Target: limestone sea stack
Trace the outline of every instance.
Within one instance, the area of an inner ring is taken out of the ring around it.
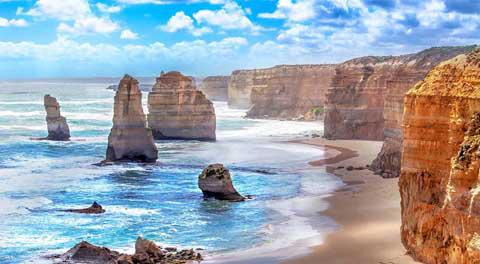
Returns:
[[[109,162],[120,161],[153,162],[157,161],[158,153],[151,131],[146,126],[146,120],[142,105],[142,95],[138,85],[138,81],[129,75],[125,75],[119,84],[119,87],[116,93],[114,101],[114,108],[113,125],[108,140],[108,146],[105,161]]]
[[[68,141],[70,138],[70,131],[65,117],[61,116],[60,110],[60,106],[56,98],[49,95],[44,95],[44,106],[47,114],[46,118],[48,133],[47,140],[62,141]]]
[[[202,191],[205,198],[214,198],[219,200],[238,201],[244,201],[246,197],[244,197],[237,192],[233,185],[231,176],[229,170],[221,164],[212,164],[205,168],[201,173],[198,178],[198,186]]]
[[[209,76],[202,80],[201,80],[199,89],[206,95],[209,100],[216,101],[228,101],[228,84],[231,76]]]
[[[247,113],[247,117],[252,118],[287,119],[293,118],[314,120],[322,118],[326,92],[330,86],[331,80],[335,73],[335,65],[281,65],[276,67],[256,71],[254,78],[250,97],[251,101],[251,107]]]
[[[460,55],[434,68],[423,81],[414,86],[406,95],[403,121],[404,131],[402,164],[399,185],[401,197],[402,218],[401,237],[404,245],[414,258],[425,263],[455,263],[459,264],[480,263],[480,180],[479,174],[480,164],[480,49],[466,55]]]
[[[176,71],[163,73],[158,77],[153,89],[149,94],[148,99],[148,105],[149,109],[148,120],[149,127],[151,128],[155,139],[212,140],[216,140],[216,119],[214,105],[206,97],[202,92],[197,90],[192,79]]]
[[[460,47],[446,47],[432,48],[418,53],[410,63],[399,65],[390,79],[386,82],[386,86],[383,117],[384,117],[384,142],[381,151],[373,162],[370,168],[378,174],[388,177],[398,177],[400,173],[401,154],[403,138],[402,128],[404,100],[405,93],[418,82],[423,79],[432,68],[442,62],[458,55],[471,52],[476,46],[462,46]]]
[[[398,56],[383,56],[379,57],[371,56],[350,60],[339,65],[336,69],[336,73],[332,80],[331,86],[326,94],[325,115],[325,137],[329,139],[350,139],[383,140],[386,134],[392,133],[392,129],[383,132],[387,122],[387,127],[396,127],[395,120],[401,119],[401,112],[398,106],[402,99],[402,94],[414,84],[424,78],[427,72],[443,60],[451,58],[461,53],[463,49],[447,48],[429,49],[418,53]],[[395,109],[384,116],[384,106]],[[384,104],[387,97],[391,100],[388,104]]]

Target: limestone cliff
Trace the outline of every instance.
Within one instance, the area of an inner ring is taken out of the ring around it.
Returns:
[[[209,76],[202,80],[201,80],[199,89],[206,95],[209,100],[216,101],[228,101],[228,85],[230,80],[230,76]]]
[[[402,129],[404,97],[405,93],[418,82],[423,79],[430,70],[441,62],[452,58],[460,54],[474,50],[474,46],[468,46],[466,47],[449,47],[433,48],[420,52],[410,59],[409,63],[398,66],[393,74],[391,79],[386,82],[386,86],[383,118],[384,116],[384,143],[381,151],[373,162],[371,168],[379,174],[389,177],[398,177],[400,172],[401,154],[403,136]]]
[[[307,116],[312,119],[322,116],[325,99],[325,94],[335,73],[335,65],[280,65],[272,68],[256,71],[254,78],[250,97],[251,101],[251,108],[247,113],[247,117],[254,118],[304,118]]]
[[[60,106],[56,98],[49,95],[44,95],[44,105],[46,113],[47,113],[46,118],[48,132],[48,136],[44,139],[50,140],[59,141],[68,141],[70,138],[70,131],[65,117],[61,116],[60,110]]]
[[[254,79],[255,75],[256,77],[257,72],[261,73],[261,70],[238,70],[231,73],[230,80],[228,86],[228,103],[229,107],[235,108],[246,109],[250,108],[251,104],[250,96],[253,87]]]
[[[402,94],[415,83],[423,78],[429,70],[443,61],[464,52],[466,48],[432,48],[418,53],[399,56],[375,57],[371,56],[354,59],[343,63],[338,66],[330,88],[327,92],[325,112],[325,137],[332,139],[352,139],[383,140],[385,135],[398,134],[399,126],[397,122],[401,119],[401,108]],[[388,130],[383,132],[386,125]],[[384,113],[385,107],[388,112]]]
[[[119,84],[119,88],[116,93],[114,100],[114,108],[113,125],[108,140],[108,145],[105,162],[117,161],[155,162],[158,156],[158,152],[153,139],[152,133],[146,126],[146,120],[142,105],[142,95],[137,80],[126,74]]]
[[[148,106],[149,108],[148,121],[149,126],[152,130],[155,139],[182,139],[215,140],[216,136],[216,120],[215,111],[213,105],[201,91],[196,90],[195,86],[192,79],[183,75],[178,72],[169,72],[158,77],[157,81],[148,97]]]
[[[405,100],[405,109],[403,121],[404,131],[402,165],[399,185],[401,196],[402,218],[401,235],[404,245],[414,258],[425,263],[480,263],[480,197],[476,195],[480,192],[480,148],[480,49],[466,55],[460,55],[434,68],[423,81],[414,86],[407,94]]]

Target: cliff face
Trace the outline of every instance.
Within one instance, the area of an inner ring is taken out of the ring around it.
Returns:
[[[386,86],[384,108],[384,143],[381,151],[373,162],[371,168],[378,173],[390,177],[398,177],[400,172],[401,153],[403,138],[402,130],[404,97],[405,93],[418,82],[423,79],[432,68],[444,61],[452,58],[460,54],[467,53],[473,50],[474,46],[466,47],[453,47],[433,48],[426,50],[414,55],[408,59],[408,63],[398,66],[393,74],[391,79],[386,82]]]
[[[312,114],[313,112],[323,112],[325,99],[325,95],[335,71],[335,65],[282,65],[271,68],[262,70],[257,70],[253,79],[253,83],[250,97],[251,99],[251,108],[247,113],[247,117],[254,118],[295,118],[308,116],[315,119]],[[321,113],[315,114],[321,117]]]
[[[209,100],[216,101],[228,101],[228,85],[230,80],[230,76],[209,76],[202,80],[199,89],[206,95]]]
[[[401,143],[397,139],[401,134],[401,124],[403,109],[403,94],[416,83],[424,78],[428,71],[441,62],[471,49],[473,47],[446,47],[444,48],[433,48],[409,55],[382,57],[365,57],[351,60],[341,64],[337,68],[331,87],[327,92],[325,124],[325,136],[330,139],[354,139],[381,140],[385,138],[388,143],[382,151],[383,159],[373,165],[383,168],[382,163],[388,163],[387,167],[395,167],[398,175],[399,161],[398,154]]]
[[[120,81],[119,88],[116,93],[114,101],[114,108],[113,125],[108,140],[108,146],[106,156],[106,161],[126,161],[153,162],[158,158],[158,152],[153,139],[152,133],[146,126],[146,120],[142,105],[142,96],[138,85],[138,81],[130,76],[127,75]]]
[[[248,109],[251,105],[250,95],[253,88],[254,78],[256,76],[257,72],[261,72],[261,70],[239,70],[232,72],[228,86],[228,105],[233,108]]]
[[[169,72],[158,77],[157,81],[148,97],[148,106],[149,108],[148,121],[149,126],[152,130],[155,139],[186,139],[215,140],[216,136],[216,122],[215,111],[213,105],[201,91],[196,90],[195,86],[192,79],[183,75],[178,72]]]
[[[480,263],[480,197],[476,195],[480,192],[480,148],[480,49],[466,55],[462,55],[441,64],[430,72],[424,81],[420,82],[407,93],[405,100],[403,153],[401,173],[399,184],[401,196],[402,218],[401,236],[404,244],[414,258],[426,263]]]
[[[70,138],[70,131],[65,117],[61,116],[60,110],[60,106],[56,98],[49,95],[44,95],[44,106],[47,114],[46,119],[47,125],[48,135],[45,139],[49,140],[60,141],[68,141]]]

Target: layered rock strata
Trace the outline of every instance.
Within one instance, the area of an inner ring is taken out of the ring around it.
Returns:
[[[158,154],[151,131],[146,126],[146,120],[142,105],[142,95],[138,85],[138,81],[129,75],[125,75],[120,82],[119,87],[116,93],[114,101],[114,108],[113,125],[108,140],[108,146],[105,161],[109,162],[116,161],[155,162],[157,160]]]
[[[244,201],[246,198],[239,194],[233,185],[231,176],[229,170],[221,164],[212,164],[205,168],[201,173],[198,178],[198,186],[202,191],[205,198],[214,198],[219,200],[238,201]]]
[[[250,95],[251,103],[251,108],[247,113],[247,117],[252,118],[284,118],[317,119],[322,117],[325,100],[325,94],[335,73],[335,65],[282,65],[271,68],[257,71],[254,77]]]
[[[199,91],[200,90],[206,95],[209,100],[216,101],[228,101],[228,85],[230,80],[230,76],[210,76],[203,79],[200,83]]]
[[[412,61],[397,68],[393,74],[392,78],[386,82],[386,86],[383,118],[384,116],[384,142],[381,151],[371,165],[371,169],[375,171],[379,174],[388,177],[398,177],[400,173],[401,153],[403,138],[402,128],[404,97],[405,93],[418,82],[424,78],[430,69],[441,62],[452,58],[460,54],[467,53],[473,50],[475,46],[468,46],[466,47],[452,47],[434,48],[418,53]]]
[[[331,86],[327,92],[325,108],[325,137],[329,139],[350,139],[383,140],[386,134],[398,134],[399,127],[397,121],[402,112],[401,107],[402,94],[415,83],[423,78],[429,70],[443,61],[464,52],[465,48],[433,48],[413,54],[399,56],[377,57],[370,56],[354,59],[340,64],[336,69],[336,73],[332,80]],[[385,133],[383,128],[387,125],[389,129]],[[384,115],[385,107],[389,112]],[[389,102],[385,104],[385,98],[388,98]]]
[[[44,95],[44,106],[47,114],[46,117],[47,127],[48,131],[48,135],[45,139],[49,140],[60,141],[68,141],[70,138],[70,131],[65,117],[61,116],[60,110],[60,106],[56,98],[49,95]]]
[[[148,97],[148,106],[149,108],[148,121],[149,126],[152,130],[155,139],[177,139],[188,140],[192,139],[203,140],[216,140],[216,121],[215,110],[211,101],[208,100],[204,94],[196,89],[192,79],[183,75],[178,72],[168,72],[170,73],[161,74]]]
[[[402,241],[408,251],[415,259],[425,263],[480,263],[480,187],[480,174],[480,49],[466,55],[461,55],[441,64],[431,71],[424,80],[413,87],[407,94],[405,100],[405,110],[403,120],[404,132],[402,165],[399,185],[401,196],[402,219],[401,234]]]

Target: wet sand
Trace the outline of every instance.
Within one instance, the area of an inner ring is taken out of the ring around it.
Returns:
[[[338,167],[364,167],[372,161],[380,150],[382,142],[351,140],[340,140],[332,141],[319,138],[304,140],[294,142],[313,145],[324,148],[326,152],[338,152],[332,157],[311,162],[311,166],[327,166],[328,171],[335,174],[345,182],[346,186],[327,198],[330,205],[328,209],[320,213],[334,219],[340,226],[337,231],[327,236],[326,240],[323,244],[312,249],[312,254],[284,262],[288,264],[313,264],[326,263],[330,264],[341,263],[349,264],[358,263],[402,264],[417,263],[408,256],[400,240],[400,197],[398,189],[398,179],[384,179],[367,170],[354,170],[338,169]]]

